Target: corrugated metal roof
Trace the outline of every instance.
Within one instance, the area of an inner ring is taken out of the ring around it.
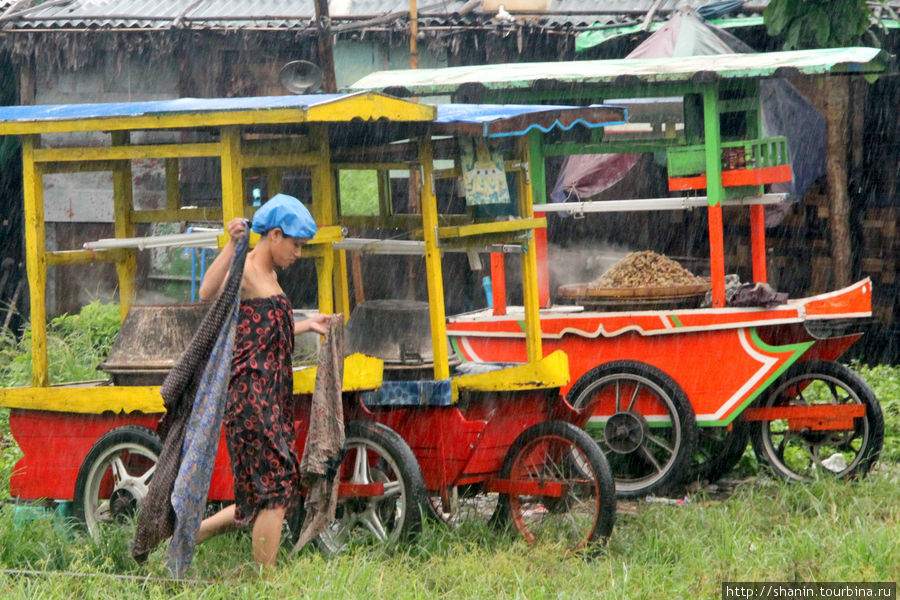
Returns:
[[[5,29],[153,29],[177,27],[208,29],[279,29],[311,27],[315,12],[313,0],[71,0],[55,0],[35,7],[4,24]],[[655,0],[551,0],[547,9],[515,14],[539,26],[553,28],[584,27],[609,24],[627,24],[641,18],[655,5]],[[420,25],[463,24],[467,18],[490,22],[495,17],[495,11],[482,12],[480,0],[419,0],[418,9]],[[353,21],[396,14],[404,20],[409,9],[409,0],[330,0],[330,12],[334,21]],[[657,9],[657,18],[661,20],[685,0],[665,0]],[[759,11],[767,4],[769,0],[748,0],[743,7],[744,11]],[[696,7],[711,3],[707,1],[694,1]]]
[[[623,82],[630,84],[657,82],[675,83],[693,81],[699,72],[711,78],[726,79],[774,76],[778,73],[821,74],[833,71],[844,71],[880,73],[885,69],[886,54],[875,48],[856,47],[818,50],[664,58],[628,59],[486,65],[429,69],[381,71],[366,76],[349,87],[353,90],[379,90],[398,95],[432,95],[453,93],[463,86],[477,85],[492,90],[532,89],[536,83],[559,84],[569,87],[596,84],[608,85]]]
[[[248,29],[283,29],[312,28],[315,13],[314,0],[50,0],[42,4],[22,11],[16,9],[17,17],[1,17],[3,30],[76,30],[167,29],[175,27],[223,30]],[[641,23],[657,0],[551,0],[544,10],[512,11],[521,22],[549,29],[578,29],[626,26]],[[419,23],[421,27],[471,24],[510,25],[510,21],[496,20],[496,11],[483,11],[481,0],[418,0]],[[406,22],[410,0],[330,0],[329,5],[333,21],[345,28],[372,18],[385,18],[384,22],[366,26],[389,27],[397,21]],[[655,8],[654,21],[664,21],[678,7],[688,4],[697,9],[716,4],[718,0],[665,0]],[[770,0],[745,0],[735,16],[759,15]],[[0,0],[0,12],[20,4],[14,0]],[[900,11],[900,0],[888,0],[885,5]]]

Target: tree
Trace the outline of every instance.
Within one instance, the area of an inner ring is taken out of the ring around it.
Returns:
[[[771,0],[764,12],[764,19],[769,34],[773,36],[783,36],[783,49],[843,47],[857,45],[871,23],[872,13],[865,0]]]
[[[871,24],[871,12],[865,0],[771,0],[763,13],[768,33],[773,36],[782,36],[784,49],[839,47],[857,45]],[[838,288],[852,283],[852,252],[850,238],[850,204],[848,190],[848,171],[846,158],[848,118],[850,90],[848,77],[825,77],[827,135],[826,172],[830,209],[830,227],[834,285]]]

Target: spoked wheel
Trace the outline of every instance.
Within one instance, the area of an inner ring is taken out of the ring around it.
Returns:
[[[733,422],[730,427],[698,427],[698,441],[692,466],[693,473],[692,478],[699,481],[705,481],[712,483],[727,475],[741,459],[749,441],[750,431],[746,423],[738,419]]]
[[[147,428],[135,426],[123,426],[110,431],[101,437],[90,450],[78,472],[75,488],[73,510],[74,516],[83,522],[88,532],[94,539],[98,539],[102,526],[126,522],[134,517],[141,501],[146,495],[161,449],[161,444],[156,433]]]
[[[876,461],[882,447],[884,435],[884,417],[872,390],[857,374],[841,364],[816,360],[795,364],[770,387],[754,407],[817,406],[862,404],[865,408],[864,415],[852,418],[852,426],[841,429],[817,429],[799,420],[776,419],[751,422],[751,441],[758,460],[777,475],[792,480],[808,480],[818,475],[826,474],[840,478],[866,474]]]
[[[568,402],[577,408],[593,406],[593,415],[586,428],[605,454],[615,479],[616,493],[623,497],[637,497],[665,490],[689,476],[698,433],[693,408],[679,385],[662,371],[650,365],[633,361],[614,361],[591,369],[576,382],[567,395]]]
[[[338,503],[335,520],[315,541],[323,551],[330,553],[339,552],[354,544],[371,543],[391,543],[407,538],[421,529],[421,519],[425,495],[424,482],[420,468],[409,446],[391,429],[379,423],[360,421],[347,423],[343,460],[339,471],[341,484],[353,484],[352,489],[358,496],[341,498]]]
[[[532,426],[521,434],[509,449],[499,476],[499,485],[508,486],[509,492],[499,494],[497,512],[491,521],[497,522],[506,516],[529,543],[540,541],[560,541],[570,550],[577,550],[595,542],[604,541],[611,534],[615,518],[615,484],[606,459],[594,441],[582,430],[568,422],[549,421]]]

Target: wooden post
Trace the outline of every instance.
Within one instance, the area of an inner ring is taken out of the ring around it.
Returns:
[[[41,166],[34,163],[34,151],[40,142],[40,135],[27,135],[22,137],[24,215],[27,277],[29,282],[32,337],[32,374],[31,385],[35,387],[49,386],[46,328],[46,307],[45,303],[47,270],[42,171]]]
[[[724,198],[724,189],[722,185],[720,121],[718,101],[718,87],[711,85],[703,89],[704,141],[705,145],[708,207],[708,220],[712,298],[712,306],[718,308],[725,307],[725,277],[723,220],[721,202]]]
[[[134,210],[133,199],[133,182],[131,161],[124,161],[113,171],[114,215],[115,237],[120,238],[134,237],[134,231],[133,214]],[[136,262],[136,250],[132,248],[124,250],[124,255],[115,263],[118,277],[121,320],[125,319],[135,296]],[[128,132],[112,132],[112,145],[126,145],[130,142]]]
[[[417,0],[410,0],[410,8],[409,12],[410,26],[410,68],[414,69],[418,69],[418,52],[417,45],[418,25]]]
[[[852,254],[850,236],[850,206],[848,190],[847,157],[847,116],[849,105],[849,78],[829,76],[825,78],[827,135],[826,152],[826,173],[830,211],[831,250],[833,265],[834,288],[844,288],[852,282]]]
[[[316,23],[318,35],[318,46],[319,54],[323,76],[322,88],[325,93],[336,93],[337,91],[335,68],[332,41],[331,24],[328,6],[328,0],[315,0],[315,9]]]
[[[419,162],[422,168],[422,175],[419,196],[421,203],[427,285],[430,310],[431,331],[434,362],[434,377],[438,380],[449,378],[449,356],[445,314],[444,295],[440,249],[437,244],[438,209],[434,191],[433,164],[433,151],[430,130],[419,141]]]

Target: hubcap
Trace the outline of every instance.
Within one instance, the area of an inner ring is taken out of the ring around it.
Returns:
[[[614,413],[608,420],[604,429],[605,441],[612,451],[619,454],[630,454],[642,446],[649,432],[648,431],[646,422],[639,414],[625,411]]]

